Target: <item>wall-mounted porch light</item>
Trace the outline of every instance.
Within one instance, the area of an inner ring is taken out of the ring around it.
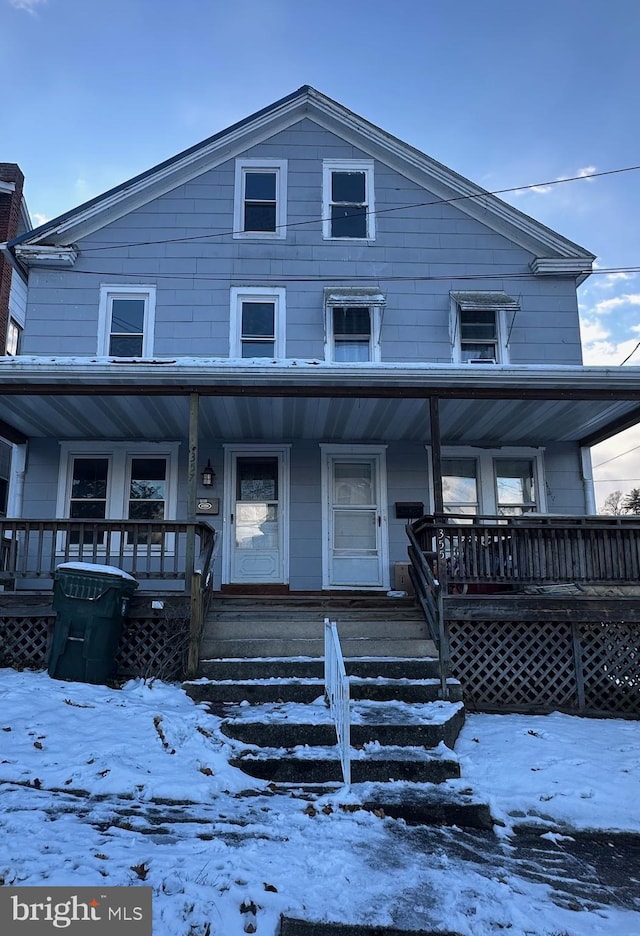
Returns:
[[[216,476],[213,467],[211,466],[210,459],[208,459],[207,463],[201,474],[201,482],[203,486],[208,487],[212,487],[214,484]]]

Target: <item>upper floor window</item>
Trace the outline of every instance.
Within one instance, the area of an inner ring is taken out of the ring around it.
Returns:
[[[147,357],[153,355],[153,338],[155,311],[155,286],[102,286],[100,292],[98,353],[115,357]]]
[[[276,359],[285,357],[285,292],[284,288],[264,289],[257,287],[231,287],[231,317],[230,356],[238,358],[265,358]]]
[[[327,239],[375,239],[374,187],[374,164],[372,160],[355,160],[324,160],[323,165],[323,237]]]
[[[367,362],[380,360],[380,345],[381,311],[386,299],[376,288],[366,287],[338,287],[334,289],[325,289],[325,359],[334,362]]]
[[[10,319],[8,325],[7,331],[6,354],[14,357],[20,353],[22,334],[23,329],[14,319]]]
[[[237,238],[257,237],[286,238],[287,185],[287,160],[253,159],[236,159],[235,168],[234,228],[233,236]]]
[[[488,364],[509,362],[508,342],[515,315],[519,309],[519,303],[503,292],[470,292],[457,291],[451,293],[451,330],[453,338],[453,363]]]

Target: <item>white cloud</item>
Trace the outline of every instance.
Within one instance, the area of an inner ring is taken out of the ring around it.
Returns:
[[[632,280],[635,278],[636,274],[619,271],[620,272],[611,273],[595,276],[591,284],[593,286],[599,289],[609,289],[613,288],[621,282]],[[594,271],[597,271],[598,265],[594,263]]]
[[[15,8],[19,10],[23,10],[31,14],[35,14],[37,7],[47,3],[49,0],[9,0],[9,3]]]
[[[583,178],[588,178],[598,171],[596,166],[586,166],[574,172],[564,175],[557,176],[552,182],[546,184],[534,185],[515,190],[509,194],[518,197],[527,194],[531,192],[537,194],[548,194],[559,188],[564,190],[564,186],[553,184],[564,182],[570,179]]]
[[[583,315],[580,322],[584,364],[592,366],[620,366],[625,359],[634,352],[638,343],[637,337],[627,338],[619,340],[614,337],[609,329],[604,326],[601,320]],[[632,356],[630,364],[640,364],[640,349],[638,350],[638,359]]]
[[[47,216],[41,213],[36,212],[31,214],[31,219],[34,227],[38,227],[44,224],[51,219]]]
[[[614,310],[624,306],[636,306],[640,305],[640,293],[627,293],[622,295],[603,300],[595,304],[593,311],[594,314],[607,314]]]

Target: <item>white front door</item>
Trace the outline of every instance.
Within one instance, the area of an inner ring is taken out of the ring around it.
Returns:
[[[249,450],[228,451],[228,480],[226,502],[226,571],[225,580],[229,583],[285,583],[287,579],[287,551],[286,498],[288,481],[284,450]]]
[[[326,449],[324,454],[323,477],[325,494],[324,503],[324,563],[323,588],[367,588],[380,589],[389,587],[386,512],[383,507],[385,500],[383,493],[386,487],[384,451],[365,446],[345,447],[342,451]]]

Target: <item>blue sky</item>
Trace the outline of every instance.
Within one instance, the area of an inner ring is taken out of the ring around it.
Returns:
[[[640,129],[638,95],[640,84],[640,4],[635,0],[433,0],[180,0],[0,0],[0,53],[5,79],[0,137],[0,159],[19,163],[26,176],[26,199],[35,222],[51,218],[171,156],[305,84],[312,85],[368,119],[490,190],[640,165]],[[639,170],[503,196],[524,211],[595,253],[602,269],[640,265],[640,174]],[[592,275],[580,292],[586,363],[620,365],[640,340],[640,274]],[[640,429],[594,449],[599,499],[611,490],[640,486]],[[640,348],[628,363],[640,365]]]

